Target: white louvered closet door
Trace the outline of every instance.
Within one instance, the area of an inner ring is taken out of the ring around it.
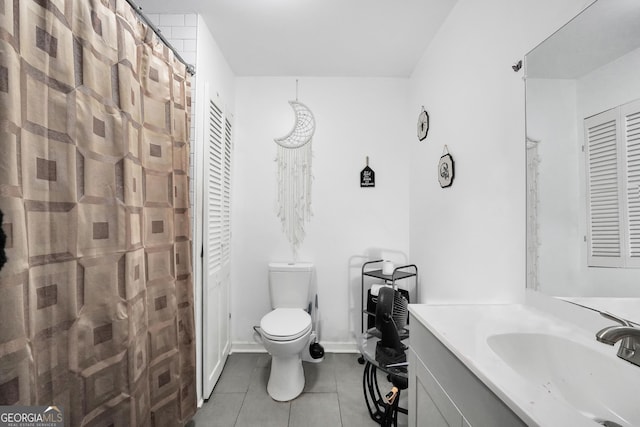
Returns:
[[[587,173],[588,231],[587,236],[589,260],[589,266],[616,267],[640,267],[640,101],[635,101],[585,119],[586,163]]]
[[[203,264],[203,375],[203,397],[208,399],[219,377],[230,350],[230,326],[229,322],[230,310],[229,298],[230,276],[230,258],[231,220],[230,215],[231,195],[231,123],[224,116],[220,103],[208,97],[206,107],[206,140],[204,178]]]

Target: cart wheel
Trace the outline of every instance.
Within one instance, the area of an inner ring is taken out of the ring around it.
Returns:
[[[365,361],[363,356],[359,356],[357,360],[359,364],[363,365]]]

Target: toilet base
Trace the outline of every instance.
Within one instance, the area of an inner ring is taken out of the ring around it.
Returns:
[[[304,372],[300,353],[289,356],[272,356],[271,369],[267,387],[267,392],[274,400],[284,402],[292,400],[301,394],[305,384]]]

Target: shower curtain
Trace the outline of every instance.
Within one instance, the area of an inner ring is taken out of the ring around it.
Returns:
[[[196,409],[195,350],[188,181],[190,109],[190,81],[184,66],[139,18],[125,0],[0,0],[0,207],[8,262],[0,269],[0,405],[57,406],[64,411],[65,425],[136,426],[176,426],[190,419]]]

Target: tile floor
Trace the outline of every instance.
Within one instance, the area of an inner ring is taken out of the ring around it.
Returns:
[[[373,426],[377,425],[369,416],[363,396],[362,385],[363,366],[357,362],[358,354],[348,353],[328,353],[321,364],[303,362],[306,381],[303,393],[292,401],[283,403],[272,400],[266,391],[271,359],[268,354],[254,353],[237,353],[229,356],[224,369],[210,399],[203,404],[187,427],[245,427],[271,426],[276,427],[300,427],[304,426],[333,427],[341,426],[348,427]],[[378,376],[380,388],[383,393],[392,388],[382,374]],[[399,413],[398,425],[407,426],[407,416]],[[402,396],[400,406],[407,407],[406,391]]]

